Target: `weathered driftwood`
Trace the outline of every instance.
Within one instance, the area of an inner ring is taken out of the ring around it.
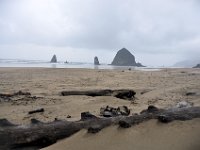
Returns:
[[[117,90],[103,89],[101,90],[94,90],[78,91],[62,91],[61,94],[63,96],[78,95],[83,95],[96,97],[94,96],[113,96],[117,98],[130,100],[133,99],[136,93],[135,91],[127,89]]]
[[[19,92],[11,93],[0,93],[0,102],[3,101],[11,101],[13,97],[18,96],[31,96],[31,93],[27,92],[17,91]]]
[[[23,95],[30,96],[31,94],[32,93],[19,91],[14,93],[9,94],[5,93],[0,93],[0,97],[4,98],[16,96]]]
[[[5,119],[0,119],[0,149],[6,150],[9,149],[36,149],[48,146],[56,142],[57,140],[68,137],[82,129],[87,129],[89,133],[94,133],[98,132],[102,129],[113,124],[119,124],[120,127],[126,128],[139,123],[152,119],[156,119],[164,123],[170,122],[174,120],[189,120],[195,118],[200,118],[200,107],[178,108],[163,110],[165,109],[159,109],[153,106],[149,106],[147,110],[142,111],[141,114],[135,114],[131,116],[122,116],[107,118],[100,118],[93,115],[88,112],[82,113],[81,116],[82,117],[80,121],[71,122],[57,119],[55,121],[48,123],[43,123],[33,118],[30,125],[15,125],[11,123]]]

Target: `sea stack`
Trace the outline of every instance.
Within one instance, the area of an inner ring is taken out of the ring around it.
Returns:
[[[197,64],[197,65],[192,68],[200,68],[200,64]]]
[[[113,63],[112,61],[111,65],[120,66],[133,66],[142,67],[144,66],[140,63],[136,63],[135,58],[135,56],[130,53],[126,48],[122,48],[122,49],[118,51],[114,59],[113,58]]]
[[[51,58],[51,63],[57,63],[57,59],[56,55],[53,55],[52,60]]]
[[[100,65],[97,55],[96,57],[95,55],[94,60],[94,65]]]

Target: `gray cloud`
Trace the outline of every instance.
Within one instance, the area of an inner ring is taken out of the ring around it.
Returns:
[[[200,4],[198,0],[140,0],[83,0],[24,0],[0,0],[0,50],[5,57],[8,50],[4,47],[11,47],[19,44],[22,50],[24,45],[31,45],[35,51],[41,51],[43,47],[55,49],[68,52],[74,50],[81,52],[82,51],[88,52],[95,51],[98,53],[103,50],[103,52],[114,52],[122,47],[126,47],[139,56],[146,56],[145,59],[149,56],[156,55],[155,58],[167,56],[171,55],[176,60],[187,57],[195,57],[200,54]],[[151,64],[151,59],[145,61],[146,64]],[[162,58],[163,62],[167,64],[167,58]],[[103,57],[107,54],[99,54]],[[141,57],[140,61],[144,61]]]

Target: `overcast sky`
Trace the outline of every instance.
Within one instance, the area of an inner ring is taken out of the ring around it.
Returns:
[[[200,59],[200,0],[0,0],[0,58],[15,58],[41,60],[50,60],[53,54],[57,55],[58,60],[65,61],[93,62],[94,56],[98,56],[101,63],[110,63],[118,50],[125,47],[135,55],[137,61],[149,66],[172,65],[180,60],[191,59]]]

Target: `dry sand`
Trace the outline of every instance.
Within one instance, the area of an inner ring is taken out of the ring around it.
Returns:
[[[65,69],[31,68],[0,68],[0,93],[12,93],[20,90],[31,93],[34,96],[40,97],[36,99],[27,99],[20,96],[9,102],[0,101],[0,118],[6,118],[14,123],[25,124],[29,123],[31,118],[35,118],[44,121],[51,121],[55,118],[71,120],[79,120],[81,111],[89,111],[98,116],[100,107],[108,105],[115,107],[125,105],[131,108],[131,113],[136,113],[147,108],[148,105],[154,105],[161,108],[168,108],[174,106],[177,102],[184,101],[192,102],[196,106],[200,106],[200,69],[164,69],[159,71],[117,70],[101,70],[79,69]],[[174,149],[178,150],[200,148],[197,136],[200,136],[200,120],[196,119],[195,120],[182,122],[175,122],[165,125],[159,125],[153,121],[148,122],[126,130],[119,130],[115,127],[110,127],[95,135],[89,135],[82,131],[59,143],[55,144],[59,150],[70,149],[101,149],[102,144],[104,149],[134,149],[134,144],[136,149]],[[67,96],[63,97],[58,94],[64,90],[84,90],[87,89],[132,89],[136,91],[136,99],[134,103],[109,96],[98,97],[80,96]],[[28,111],[33,110],[39,108],[44,108],[46,112],[28,115]],[[186,92],[195,92],[196,95],[187,96]],[[68,114],[73,118],[67,119]],[[159,147],[154,147],[158,143]]]

